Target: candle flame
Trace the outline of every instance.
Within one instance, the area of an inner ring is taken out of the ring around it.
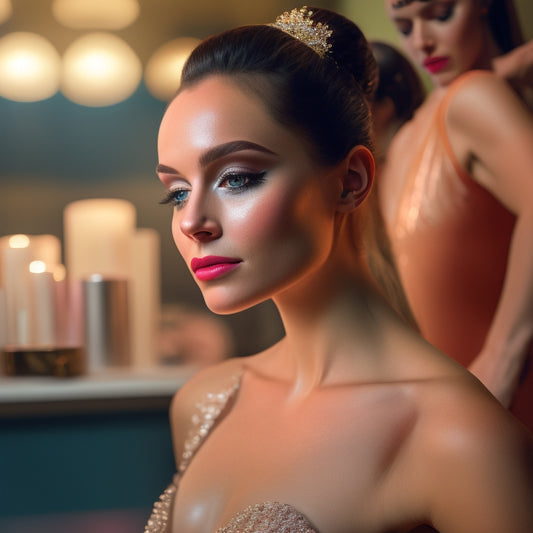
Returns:
[[[26,235],[21,234],[17,234],[12,236],[9,238],[9,247],[14,248],[26,248],[30,245],[30,240],[28,236]]]
[[[38,260],[34,261],[33,261],[29,264],[29,268],[30,272],[35,273],[42,273],[46,271],[46,263],[42,261]]]

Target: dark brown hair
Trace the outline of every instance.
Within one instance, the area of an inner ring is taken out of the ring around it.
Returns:
[[[378,66],[379,74],[379,80],[375,94],[375,101],[379,102],[389,97],[394,105],[397,117],[403,122],[411,119],[416,109],[423,103],[425,96],[425,88],[419,75],[409,60],[392,45],[379,41],[371,41],[371,47]]]
[[[211,75],[227,75],[245,90],[249,90],[262,100],[271,114],[278,122],[295,131],[308,143],[311,155],[322,164],[334,164],[342,160],[354,146],[361,144],[372,148],[370,101],[376,82],[377,70],[373,56],[365,37],[355,24],[339,14],[320,8],[311,8],[313,21],[327,24],[333,33],[328,41],[332,46],[323,59],[310,47],[276,27],[269,25],[244,26],[224,32],[203,41],[192,53],[183,69],[181,91]]]

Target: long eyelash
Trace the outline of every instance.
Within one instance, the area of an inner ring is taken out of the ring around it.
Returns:
[[[229,173],[225,175],[221,178],[220,183],[224,183],[225,182],[233,177],[244,177],[249,180],[243,185],[239,187],[227,187],[228,192],[233,193],[238,193],[261,184],[265,181],[265,177],[268,171],[265,170],[258,173],[247,173],[237,172]]]
[[[166,205],[171,203],[175,201],[174,200],[173,191],[169,191],[158,203],[160,205]]]
[[[186,201],[187,200],[180,201],[176,200],[175,196],[177,192],[181,192],[178,190],[170,190],[158,203],[159,205],[163,205],[174,204],[174,206],[178,206]]]

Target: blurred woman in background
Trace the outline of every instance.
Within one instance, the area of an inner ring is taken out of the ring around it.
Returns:
[[[379,202],[404,290],[422,335],[438,348],[469,368],[483,383],[531,429],[533,425],[533,374],[530,370],[533,333],[533,173],[533,117],[510,85],[491,72],[495,58],[509,51],[517,43],[512,31],[513,25],[501,0],[385,0],[387,12],[399,32],[406,51],[413,61],[425,69],[435,87],[414,116],[395,136],[380,175]]]

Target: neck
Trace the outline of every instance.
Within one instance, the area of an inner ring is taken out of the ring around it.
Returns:
[[[283,360],[283,367],[287,369],[287,378],[293,382],[293,397],[304,397],[318,387],[348,381],[373,380],[380,362],[380,346],[382,341],[385,321],[393,322],[398,320],[376,291],[364,263],[359,259],[352,263],[330,261],[318,271],[285,291],[275,299],[287,335],[277,348],[279,357]]]

